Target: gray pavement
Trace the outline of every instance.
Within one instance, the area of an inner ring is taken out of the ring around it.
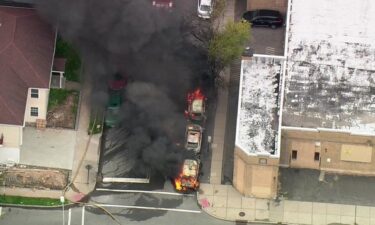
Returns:
[[[232,186],[226,185],[202,185],[199,194],[198,201],[206,212],[215,217],[225,220],[237,221],[241,220],[245,222],[265,222],[281,224],[315,224],[319,225],[334,224],[372,225],[375,224],[375,207],[371,207],[359,205],[351,205],[302,201],[295,201],[283,199],[275,200],[264,199],[245,197],[239,194]]]
[[[81,93],[81,99],[79,111],[77,131],[73,164],[71,181],[75,188],[70,188],[65,195],[70,201],[79,201],[84,196],[92,192],[95,188],[97,177],[100,152],[100,142],[101,134],[97,134],[89,136],[88,131],[91,113],[90,99],[91,91],[91,87],[90,76],[86,76],[83,85]],[[89,169],[87,169],[89,165]]]
[[[49,129],[39,130],[35,128],[31,127],[25,127],[23,131],[23,145],[21,146],[20,157],[20,164],[63,169],[71,170],[73,165],[73,158],[76,139],[76,131],[67,129]]]
[[[82,206],[75,208],[65,208],[63,213],[62,208],[52,210],[32,209],[12,208],[4,207],[1,209],[0,224],[8,225],[21,225],[25,224],[32,225],[61,225],[63,221],[62,217],[65,216],[65,224],[78,225],[112,225],[116,224],[139,225],[154,225],[158,224],[165,225],[235,225],[239,224],[239,223],[214,219],[203,212],[201,213],[163,211],[163,216],[156,216],[161,213],[157,210],[153,210],[131,209],[104,207],[114,216],[117,222],[111,218],[101,210],[94,207],[85,206],[84,210]],[[262,223],[254,223],[254,225],[258,225]]]
[[[316,170],[280,168],[279,172],[280,172],[279,180],[281,184],[280,187],[280,194],[286,198],[291,200],[306,201],[313,201],[326,203],[349,204],[355,204],[367,206],[375,206],[375,197],[374,193],[375,187],[375,177],[364,177],[344,175],[334,174],[325,174],[324,180],[319,181],[320,171]]]
[[[285,34],[286,30],[285,27],[281,27],[276,29],[272,29],[263,27],[254,27],[252,28],[251,29],[251,35],[250,46],[254,49],[254,53],[257,54],[275,55],[282,56],[284,53]]]

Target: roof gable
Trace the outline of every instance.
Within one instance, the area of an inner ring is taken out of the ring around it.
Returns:
[[[51,26],[42,21],[33,9],[27,9],[4,7],[0,7],[0,111],[0,124],[9,124],[22,125],[23,121],[26,104],[28,88],[49,88],[51,71],[55,42],[55,33]]]

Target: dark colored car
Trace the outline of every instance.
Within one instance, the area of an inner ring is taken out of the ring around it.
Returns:
[[[256,10],[254,11],[248,11],[243,14],[242,18],[252,24],[252,26],[264,26],[273,28],[274,29],[283,26],[284,22],[284,20],[280,12],[279,11],[271,10]]]

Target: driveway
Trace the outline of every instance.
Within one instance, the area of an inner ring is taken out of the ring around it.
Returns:
[[[254,51],[255,54],[259,54],[274,55],[282,56],[284,54],[285,34],[286,30],[285,27],[281,27],[276,29],[272,29],[263,27],[253,27],[251,30],[251,37],[250,46],[253,47]]]
[[[38,130],[32,127],[25,127],[23,133],[23,144],[21,148],[20,155],[20,164],[54,168],[66,169],[71,170],[73,162],[74,149],[76,141],[76,130],[60,129],[52,129]]]

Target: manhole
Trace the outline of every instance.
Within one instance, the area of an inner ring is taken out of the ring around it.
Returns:
[[[245,216],[245,212],[240,212],[239,215],[240,217],[244,217]]]

